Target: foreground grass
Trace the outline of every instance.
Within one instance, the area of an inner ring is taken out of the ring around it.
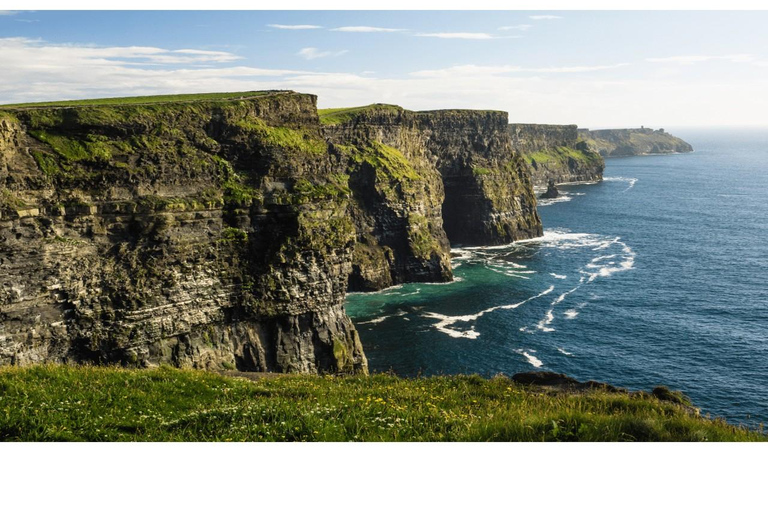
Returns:
[[[762,434],[690,414],[683,406],[646,395],[630,395],[596,391],[585,394],[547,393],[533,391],[504,378],[484,379],[474,376],[463,376],[404,379],[388,375],[346,377],[281,376],[252,381],[199,371],[165,368],[142,370],[47,365],[34,367],[0,369],[0,440],[51,441],[412,441],[726,441],[767,440]]]

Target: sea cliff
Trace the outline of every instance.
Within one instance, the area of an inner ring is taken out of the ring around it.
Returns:
[[[527,166],[513,153],[506,130],[507,114],[503,112],[455,110],[424,112],[413,112],[391,105],[373,105],[350,109],[333,109],[320,112],[325,134],[349,171],[353,199],[349,213],[356,226],[357,238],[350,289],[358,291],[374,290],[404,282],[451,280],[449,242],[468,244],[501,244],[542,235],[542,230]]]
[[[655,154],[684,153],[693,151],[692,146],[683,140],[668,133],[663,129],[654,129],[642,127],[638,129],[613,129],[597,130],[579,129],[579,135],[588,141],[591,147],[605,157],[627,156]]]
[[[339,110],[318,116],[315,96],[284,91],[97,101],[0,108],[0,365],[48,362],[91,362],[143,367],[167,363],[181,367],[303,373],[366,373],[367,364],[357,332],[343,309],[346,290],[373,290],[406,281],[446,281],[451,279],[449,243],[498,244],[542,234],[527,164],[513,154],[505,113],[480,111],[411,112],[391,105]]]
[[[602,157],[579,136],[579,131],[576,125],[514,124],[509,124],[509,128],[512,146],[531,167],[532,180],[536,187],[546,187],[550,180],[557,184],[601,181],[605,165]]]

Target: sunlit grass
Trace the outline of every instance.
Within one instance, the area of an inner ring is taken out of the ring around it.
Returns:
[[[722,441],[767,440],[762,434],[690,414],[683,406],[647,395],[630,395],[595,391],[585,394],[535,392],[504,378],[485,379],[475,376],[461,376],[406,379],[385,375],[362,377],[279,376],[252,381],[200,371],[165,368],[142,370],[47,365],[33,367],[0,369],[0,439],[34,441],[363,441]]]

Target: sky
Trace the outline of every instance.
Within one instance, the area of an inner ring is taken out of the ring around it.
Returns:
[[[0,11],[0,103],[179,93],[288,89],[317,95],[320,109],[390,102],[410,109],[471,108],[509,111],[510,122],[572,124],[592,128],[648,126],[768,126],[768,12],[626,11],[9,11]]]

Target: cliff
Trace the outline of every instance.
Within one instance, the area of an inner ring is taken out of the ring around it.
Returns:
[[[453,110],[424,112],[413,112],[391,105],[372,105],[365,107],[320,111],[320,117],[326,136],[341,156],[350,173],[349,183],[353,194],[350,215],[357,228],[357,240],[350,286],[351,290],[374,290],[402,282],[451,280],[449,242],[467,244],[501,244],[541,235],[542,230],[527,168],[521,160],[513,155],[506,130],[507,114],[501,112]]]
[[[2,186],[2,217],[0,221],[0,364],[22,364],[44,361],[88,361],[143,366],[165,362],[181,366],[289,372],[365,372],[366,364],[359,338],[343,307],[354,242],[354,228],[345,215],[349,194],[343,170],[334,166],[318,122],[314,96],[285,92],[255,93],[244,99],[92,106],[24,108],[4,111],[0,123],[0,182]]]
[[[343,307],[346,288],[369,290],[407,281],[450,281],[449,242],[502,243],[542,234],[527,167],[512,154],[505,113],[463,111],[411,112],[395,107],[356,109],[319,120],[315,96],[284,91],[266,92],[111,100],[0,109],[0,365],[49,361],[115,363],[140,367],[166,363],[182,367],[306,373],[365,373],[367,365],[359,338]]]
[[[511,124],[509,128],[512,146],[532,168],[531,173],[534,186],[545,187],[551,181],[557,184],[598,181],[602,179],[602,174],[605,166],[602,157],[579,136],[579,131],[576,125]]]
[[[579,134],[589,142],[590,146],[600,153],[604,157],[627,156],[654,154],[683,153],[693,151],[692,146],[683,140],[668,133],[663,129],[654,130],[645,127],[636,129],[579,130]]]

